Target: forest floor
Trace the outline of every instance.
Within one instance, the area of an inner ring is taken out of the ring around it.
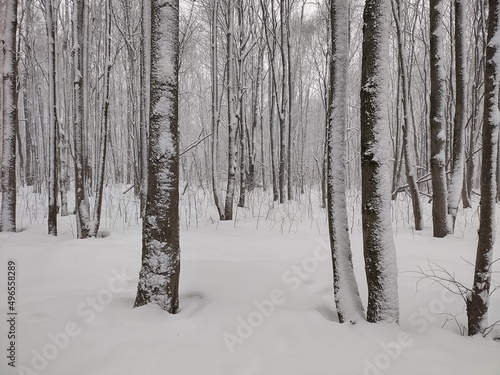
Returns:
[[[275,206],[257,196],[249,199],[250,209],[239,209],[235,222],[216,221],[208,193],[193,192],[182,204],[180,310],[177,315],[169,315],[151,305],[133,309],[141,256],[141,233],[136,213],[138,204],[118,193],[108,196],[100,238],[76,240],[74,216],[59,218],[59,234],[57,238],[46,235],[46,219],[36,213],[38,209],[33,194],[21,199],[19,218],[22,232],[14,234],[0,233],[0,312],[2,319],[0,331],[3,353],[0,362],[0,374],[95,375],[173,374],[178,375],[212,374],[217,375],[329,375],[333,374],[454,375],[465,374],[498,375],[500,371],[500,343],[492,338],[500,337],[500,329],[495,327],[488,338],[462,336],[466,315],[463,299],[419,274],[419,270],[445,269],[467,288],[472,284],[477,238],[478,210],[461,210],[455,234],[439,240],[432,237],[429,206],[426,213],[426,228],[420,233],[411,229],[408,201],[394,202],[393,219],[399,274],[400,326],[360,322],[354,325],[338,323],[333,296],[331,261],[329,255],[326,216],[316,197],[301,198],[301,202]],[[357,209],[360,197],[352,196],[349,201],[353,261],[362,299],[366,304],[367,292],[363,266],[361,225]],[[6,271],[9,259],[16,263],[15,369],[8,366],[9,333]],[[492,295],[489,317],[491,323],[500,319],[500,290]],[[493,285],[499,285],[500,262],[496,262]],[[500,257],[500,246],[496,246],[495,259]]]

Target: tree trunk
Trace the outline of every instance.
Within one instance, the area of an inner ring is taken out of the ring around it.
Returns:
[[[362,52],[361,110],[361,154],[363,243],[368,292],[367,321],[372,322],[397,322],[399,318],[396,251],[393,239],[391,218],[390,163],[391,158],[388,111],[388,91],[385,85],[389,82],[388,73],[390,10],[390,0],[366,0],[363,18],[364,22]]]
[[[443,25],[443,15],[444,9],[443,0],[430,0],[430,59],[431,67],[430,71],[431,75],[430,110],[431,151],[430,162],[432,180],[432,206],[433,228],[433,236],[440,238],[445,237],[449,232],[447,212],[447,195],[445,165],[446,127],[444,115],[445,97],[445,76],[442,59],[443,55],[443,38],[444,34]]]
[[[345,142],[347,119],[347,100],[346,95],[349,57],[348,22],[348,0],[333,0],[330,7],[331,15],[331,23],[332,59],[330,59],[330,88],[328,132],[328,208],[329,232],[333,264],[334,288],[335,300],[339,322],[349,322],[354,323],[364,318],[363,308],[353,268],[346,203],[346,183],[345,179],[346,161],[346,146]]]
[[[422,208],[418,186],[414,157],[412,153],[412,140],[410,136],[411,118],[409,103],[409,95],[408,72],[406,63],[404,39],[400,18],[401,11],[399,2],[392,1],[392,5],[398,40],[399,57],[400,63],[399,65],[402,87],[403,123],[403,151],[405,162],[405,169],[407,182],[411,196],[415,226],[415,230],[422,230],[424,223],[422,212]]]
[[[498,134],[500,125],[499,110],[499,60],[498,55],[500,51],[499,38],[500,34],[498,30],[500,13],[500,2],[496,0],[489,0],[488,39],[486,50],[486,61],[484,75],[485,79],[484,90],[484,101],[482,145],[481,189],[480,218],[474,280],[472,292],[467,301],[468,329],[469,336],[484,332],[488,325],[487,316],[489,301],[496,225],[495,218],[496,195],[497,191],[495,172],[497,168]]]
[[[227,59],[228,63],[227,92],[228,108],[228,178],[227,183],[225,203],[224,220],[232,220],[233,216],[233,210],[236,170],[237,161],[236,136],[237,129],[236,106],[235,79],[234,44],[234,0],[229,0],[228,9],[228,29],[227,33],[228,53]]]
[[[147,200],[142,232],[142,263],[134,308],[153,302],[170,313],[175,313],[179,306],[180,245],[179,240],[179,163],[178,124],[178,77],[179,47],[179,0],[166,1],[151,0],[151,74],[148,177],[148,187]]]
[[[2,71],[3,75],[2,86],[2,111],[3,133],[1,174],[1,189],[2,195],[0,225],[0,231],[11,232],[16,232],[16,143],[17,121],[17,85],[18,74],[16,60],[17,60],[16,45],[17,19],[17,0],[6,0],[2,8],[5,10],[3,15],[4,19],[2,34],[3,38],[3,50]]]
[[[106,0],[105,7],[106,28],[105,43],[105,54],[104,87],[104,94],[101,118],[101,131],[98,152],[99,157],[97,165],[95,200],[92,228],[91,229],[91,235],[96,237],[99,229],[101,214],[106,161],[108,132],[109,111],[110,74],[112,65],[111,60],[111,23],[110,0]]]
[[[75,208],[77,228],[77,238],[83,239],[88,237],[90,233],[90,215],[86,187],[86,178],[85,168],[87,164],[84,157],[83,142],[84,133],[85,107],[84,83],[86,82],[85,75],[83,51],[86,44],[86,37],[84,33],[84,9],[86,9],[86,0],[74,1],[74,14],[72,19],[73,25],[73,44],[74,96],[73,122],[74,126],[75,182]]]
[[[58,183],[57,143],[57,139],[58,127],[57,122],[56,83],[56,64],[55,41],[56,34],[55,31],[55,23],[52,0],[46,0],[45,4],[46,24],[48,42],[48,70],[49,92],[48,98],[49,136],[49,165],[48,188],[48,234],[57,236],[57,214],[58,208],[57,206]]]
[[[448,198],[448,213],[451,217],[451,226],[450,230],[454,231],[460,197],[462,192],[464,177],[465,132],[467,103],[466,72],[465,30],[465,19],[464,2],[461,0],[455,0],[455,59],[456,69],[455,74],[456,78],[456,95],[453,138],[452,164]]]

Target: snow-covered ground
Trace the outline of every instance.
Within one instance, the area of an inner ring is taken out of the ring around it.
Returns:
[[[399,272],[400,325],[358,323],[354,326],[338,323],[333,299],[332,278],[325,213],[318,205],[316,198],[303,198],[300,206],[291,204],[275,208],[258,197],[248,199],[251,209],[239,210],[236,222],[217,222],[208,195],[185,199],[181,211],[183,219],[180,312],[170,316],[152,305],[133,309],[141,255],[140,229],[133,216],[124,220],[125,203],[118,193],[120,201],[108,203],[101,239],[75,240],[74,217],[60,219],[58,238],[46,236],[46,222],[29,220],[26,202],[21,206],[22,232],[14,234],[0,233],[0,312],[2,319],[0,334],[4,354],[0,362],[0,374],[94,375],[161,374],[189,375],[200,374],[235,375],[239,374],[286,375],[377,374],[496,375],[500,374],[500,342],[487,338],[461,336],[460,331],[466,320],[464,301],[428,279],[419,281],[418,266],[425,270],[434,263],[445,268],[466,286],[471,286],[477,239],[477,211],[467,210],[459,215],[456,235],[441,239],[432,238],[429,214],[424,232],[414,232],[407,220],[409,208],[403,201],[394,205],[393,213]],[[15,260],[17,277],[16,308],[16,370],[8,366],[7,270],[8,260]],[[366,302],[366,288],[363,265],[360,221],[355,196],[350,198],[353,259],[362,298]],[[500,319],[500,291],[491,296],[490,323]],[[138,207],[130,202],[129,213]],[[497,263],[494,278],[499,282]],[[495,258],[500,258],[500,250],[497,246]],[[500,336],[498,328],[491,337]]]

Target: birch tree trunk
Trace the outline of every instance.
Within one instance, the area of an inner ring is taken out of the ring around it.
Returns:
[[[361,90],[361,154],[363,243],[368,292],[367,321],[372,322],[397,322],[399,318],[396,254],[392,231],[391,212],[390,160],[391,156],[388,113],[389,97],[387,88],[388,80],[389,35],[390,19],[390,0],[366,0],[363,17],[362,71]]]
[[[1,36],[3,57],[1,66],[3,75],[2,80],[2,113],[3,131],[1,177],[1,189],[2,195],[0,225],[0,231],[11,232],[16,232],[16,143],[17,121],[17,69],[16,37],[17,25],[17,0],[5,0],[0,8],[5,10],[2,16],[3,22],[1,25]]]
[[[142,263],[134,308],[153,302],[170,313],[175,313],[179,306],[180,247],[179,240],[179,167],[178,118],[179,8],[179,0],[151,0],[151,75],[149,141],[148,176],[148,187],[147,200],[142,232]]]
[[[479,236],[478,241],[473,288],[467,302],[468,328],[469,336],[484,332],[488,325],[487,314],[489,305],[490,289],[496,226],[495,214],[497,189],[495,173],[497,169],[498,142],[500,122],[499,102],[500,76],[499,68],[500,62],[499,22],[500,14],[500,2],[496,0],[488,0],[489,9],[487,45],[486,50],[486,62],[484,74],[485,80],[482,144],[481,191]]]
[[[57,204],[58,185],[57,140],[58,127],[57,123],[56,82],[56,64],[55,41],[56,34],[55,31],[55,23],[52,0],[46,0],[45,5],[46,25],[48,41],[48,73],[49,93],[48,97],[49,139],[49,165],[48,188],[48,233],[57,237],[57,213],[58,209]]]
[[[445,237],[449,232],[447,212],[447,194],[445,164],[446,128],[444,113],[445,107],[445,75],[443,65],[443,15],[444,9],[443,0],[430,0],[430,73],[431,77],[430,104],[430,128],[431,146],[430,165],[432,181],[432,207],[433,229],[433,236],[440,238]]]
[[[363,308],[353,268],[346,203],[346,183],[345,179],[346,159],[346,145],[345,141],[347,120],[347,97],[346,99],[349,56],[349,27],[348,0],[332,0],[330,5],[331,21],[332,60],[330,58],[330,90],[328,132],[328,208],[329,232],[333,264],[334,291],[338,317],[341,323],[346,321],[354,323],[364,318]]]

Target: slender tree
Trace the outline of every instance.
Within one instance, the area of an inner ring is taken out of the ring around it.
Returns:
[[[445,76],[443,64],[443,39],[444,35],[443,20],[444,4],[443,0],[430,0],[430,81],[431,85],[430,96],[430,130],[431,146],[430,165],[432,181],[432,205],[433,233],[434,237],[445,237],[449,232],[447,210],[447,194],[445,164],[446,133],[445,112]]]
[[[3,22],[0,25],[2,34],[0,38],[2,51],[2,57],[1,67],[3,77],[2,84],[2,127],[3,133],[1,174],[1,189],[2,195],[0,225],[0,231],[12,232],[16,232],[16,143],[17,123],[17,66],[16,40],[17,22],[17,0],[7,0],[0,3],[0,10],[4,10],[2,17]]]
[[[392,233],[391,212],[390,170],[389,163],[391,158],[388,111],[388,60],[389,54],[390,0],[366,0],[363,17],[362,69],[361,92],[361,154],[363,243],[368,292],[367,321],[372,322],[397,322],[399,317],[396,252]]]
[[[352,323],[364,318],[363,309],[353,268],[346,203],[346,184],[345,177],[346,147],[345,142],[347,118],[347,100],[346,95],[349,58],[349,16],[348,12],[349,0],[332,0],[330,5],[331,19],[332,60],[330,58],[330,112],[328,126],[328,206],[329,231],[333,263],[334,291],[338,317],[340,322],[348,321]]]
[[[405,161],[405,170],[407,182],[412,202],[415,226],[415,230],[423,230],[423,222],[422,208],[417,180],[417,176],[415,164],[415,158],[412,151],[413,147],[412,140],[410,136],[411,126],[411,115],[409,105],[409,93],[408,72],[406,59],[405,46],[400,14],[401,14],[400,3],[393,0],[391,0],[396,27],[398,41],[399,61],[399,65],[401,80],[401,90],[403,113],[402,143],[403,153]]]
[[[233,208],[236,176],[237,156],[237,150],[236,139],[238,124],[237,122],[236,105],[237,96],[236,91],[236,80],[234,48],[234,0],[229,0],[228,4],[227,13],[228,20],[227,39],[227,98],[228,104],[227,108],[228,116],[228,172],[225,202],[224,220],[232,220],[233,216]]]
[[[179,154],[178,131],[179,19],[179,0],[151,0],[151,72],[148,177],[148,192],[142,232],[142,264],[134,307],[154,303],[170,313],[175,313],[179,305],[180,250],[179,237]]]
[[[455,79],[456,83],[455,110],[453,132],[452,165],[448,196],[448,212],[452,219],[450,231],[454,229],[460,198],[462,191],[464,179],[465,133],[467,102],[466,52],[465,39],[465,13],[463,0],[454,0],[455,14]]]
[[[77,228],[77,237],[82,239],[88,237],[90,233],[90,214],[89,205],[85,185],[85,164],[83,145],[85,113],[85,101],[84,88],[86,80],[85,76],[87,69],[84,68],[84,52],[87,41],[84,28],[84,9],[86,9],[86,0],[75,1],[73,5],[73,16],[72,20],[73,24],[73,66],[74,82],[73,86],[74,106],[73,110],[74,136],[75,180],[75,208]]]
[[[485,70],[483,123],[482,140],[481,194],[480,209],[480,221],[474,280],[472,292],[467,302],[468,326],[469,336],[484,332],[488,325],[487,320],[487,315],[489,304],[490,289],[496,226],[495,213],[497,186],[495,173],[497,169],[498,142],[500,123],[499,103],[500,75],[500,30],[500,0],[488,0],[489,12]]]
[[[49,165],[48,188],[48,233],[57,236],[57,213],[58,209],[57,204],[58,185],[57,183],[58,179],[57,146],[57,133],[58,135],[56,92],[56,63],[55,40],[56,34],[53,4],[52,0],[45,0],[45,9],[47,36],[48,54],[48,75],[49,91],[48,100],[49,108],[48,112],[49,124]]]

